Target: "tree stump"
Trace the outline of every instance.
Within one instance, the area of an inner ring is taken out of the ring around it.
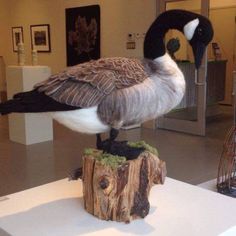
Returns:
[[[119,160],[117,156],[113,160],[114,164],[109,164],[100,157],[102,155],[101,151],[94,149],[92,152],[90,148],[90,153],[85,154],[83,157],[83,188],[84,206],[86,211],[99,218],[105,220],[110,220],[129,223],[132,219],[143,218],[149,213],[150,204],[149,204],[148,198],[151,187],[155,184],[163,184],[166,176],[166,167],[165,162],[161,161],[157,156],[148,151],[142,152],[137,159],[128,161],[123,160]]]

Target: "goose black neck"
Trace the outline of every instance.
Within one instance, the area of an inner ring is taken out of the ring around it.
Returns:
[[[175,29],[180,31],[183,32],[183,27],[190,21],[196,18],[196,14],[182,10],[170,10],[165,12],[158,16],[156,20],[153,22],[146,34],[146,36],[144,42],[144,57],[152,60],[156,58],[160,57],[164,55],[166,51],[165,47],[164,38],[165,35],[169,29]]]

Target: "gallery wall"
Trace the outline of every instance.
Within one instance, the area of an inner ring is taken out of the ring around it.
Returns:
[[[235,7],[225,8],[212,9],[210,12],[210,18],[213,24],[214,30],[215,30],[214,37],[214,42],[217,42],[220,48],[222,56],[222,59],[226,59],[227,61],[226,73],[225,94],[225,100],[222,102],[226,104],[231,104],[232,100],[233,78],[233,71],[236,70],[236,69],[233,64],[234,64],[234,50],[236,46],[236,24],[235,20],[236,14],[236,5]]]
[[[0,53],[2,54],[7,65],[14,65],[17,61],[17,55],[12,51],[11,27],[19,26],[23,26],[24,34],[24,39],[26,58],[26,64],[31,64],[31,48],[30,25],[41,24],[50,24],[51,46],[52,50],[51,53],[38,53],[40,64],[47,65],[52,68],[53,73],[61,70],[66,67],[66,46],[65,23],[65,9],[68,8],[98,4],[100,5],[101,15],[101,56],[106,57],[115,56],[142,57],[143,38],[136,39],[136,49],[130,50],[126,50],[127,33],[144,33],[155,17],[156,13],[156,0],[143,1],[143,0],[95,0],[82,0],[78,1],[72,0],[20,0],[0,0],[0,9],[4,9],[5,14],[9,17],[3,17],[4,20],[0,22],[0,29],[5,31],[4,36],[4,46],[0,44]],[[1,20],[1,11],[0,18]]]
[[[128,50],[126,48],[127,37],[128,33],[138,34],[143,34],[156,16],[156,0],[150,0],[146,1],[142,0],[63,0],[0,0],[0,63],[0,91],[5,89],[4,74],[1,69],[4,64],[9,65],[15,65],[17,62],[17,55],[12,48],[12,42],[11,27],[19,26],[23,26],[24,32],[24,38],[26,58],[26,64],[31,64],[31,50],[30,25],[41,24],[50,24],[51,34],[51,53],[38,53],[39,64],[43,65],[47,65],[51,67],[53,73],[60,71],[66,67],[66,44],[65,21],[65,9],[75,7],[99,4],[101,9],[101,57],[119,56],[136,57],[142,57],[143,53],[143,37],[136,38],[136,49]],[[199,0],[194,0],[168,4],[172,8],[179,8],[183,7],[189,9],[195,9],[199,4]],[[236,5],[235,0],[210,0],[211,8],[231,7]],[[230,101],[231,83],[230,74],[226,84],[227,100]],[[179,58],[184,59],[184,54],[180,51],[176,54]]]
[[[9,40],[11,40],[9,33],[9,18],[8,11],[9,7],[8,2],[7,0],[0,0],[0,92],[6,88],[5,81],[5,67],[4,56],[7,54],[8,50]]]

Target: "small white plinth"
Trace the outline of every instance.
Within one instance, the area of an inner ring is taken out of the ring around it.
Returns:
[[[17,142],[23,144],[28,145],[51,140],[53,139],[53,127],[52,118],[42,113],[36,114],[31,113],[23,114],[19,113],[9,114],[9,136],[11,141]],[[30,91],[36,83],[40,82],[48,78],[51,74],[51,69],[46,66],[9,66],[6,73],[7,83],[7,91],[8,99],[11,99],[14,94],[21,92]]]

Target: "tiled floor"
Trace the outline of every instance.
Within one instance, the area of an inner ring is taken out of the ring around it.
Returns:
[[[69,172],[81,165],[81,155],[85,147],[94,146],[95,142],[95,136],[84,135],[73,132],[54,122],[54,141],[27,146],[11,142],[8,138],[8,128],[7,117],[0,117],[0,196],[15,192],[64,178],[68,175]],[[194,184],[200,183],[216,177],[218,162],[222,148],[223,141],[226,133],[232,124],[232,109],[229,107],[223,107],[223,113],[209,122],[207,126],[207,133],[206,137],[201,137],[163,130],[153,130],[141,128],[121,132],[119,139],[137,140],[141,139],[158,148],[161,159],[167,162],[168,176],[179,180]]]

